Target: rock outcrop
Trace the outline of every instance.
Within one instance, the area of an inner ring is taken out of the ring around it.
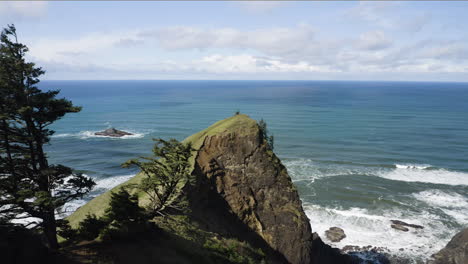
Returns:
[[[427,264],[468,264],[468,228],[466,228],[454,236],[451,240],[446,246],[446,247],[441,250],[436,254],[432,255],[432,259]]]
[[[326,229],[325,234],[330,241],[334,242],[338,242],[345,238],[346,236],[343,229],[338,227],[332,227],[327,230]]]
[[[127,132],[115,129],[116,128],[109,128],[105,130],[100,132],[96,132],[93,134],[100,136],[116,137],[120,137],[124,136],[133,135],[132,133]]]
[[[194,168],[194,173],[197,177],[198,184],[193,192],[192,204],[197,208],[193,212],[204,212],[197,217],[212,220],[206,225],[215,228],[217,224],[215,219],[227,219],[230,212],[238,221],[237,226],[244,226],[246,230],[251,230],[256,236],[257,241],[264,242],[278,256],[274,262],[299,264],[314,263],[346,263],[348,258],[325,246],[321,240],[313,237],[309,221],[303,210],[299,195],[290,178],[285,167],[269,147],[262,135],[259,127],[255,121],[244,115],[237,115],[195,135],[189,141],[199,141],[195,145],[198,149],[195,159]],[[336,262],[327,262],[317,259],[317,255],[324,255],[330,260],[334,258]],[[224,208],[228,208],[228,212],[221,216],[214,216]],[[218,133],[211,133],[210,129],[217,129]],[[224,222],[231,227],[236,224]],[[236,230],[228,233],[240,233]],[[226,126],[220,130],[218,126]]]
[[[409,227],[417,229],[423,229],[424,227],[420,225],[412,224],[407,223],[399,220],[391,220],[392,224],[395,225]]]

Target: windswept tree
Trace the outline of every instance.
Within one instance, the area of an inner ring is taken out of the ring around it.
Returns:
[[[9,223],[13,220],[30,217],[40,218],[40,223],[30,228],[38,228],[44,233],[50,248],[58,249],[56,212],[67,202],[81,197],[90,191],[95,182],[81,174],[74,173],[71,168],[61,165],[50,165],[44,150],[44,145],[48,144],[54,131],[48,128],[53,123],[68,113],[78,113],[82,108],[74,106],[70,100],[56,98],[60,91],[43,91],[38,89],[39,77],[45,73],[40,67],[36,67],[34,63],[26,61],[27,47],[18,42],[16,31],[14,25],[10,25],[1,32],[0,39],[0,222]]]
[[[183,211],[186,207],[186,198],[183,192],[183,188],[187,182],[189,184],[193,183],[193,178],[191,175],[189,159],[193,149],[191,144],[182,143],[174,139],[167,141],[160,139],[154,139],[155,143],[152,157],[143,157],[140,159],[132,159],[123,164],[124,167],[135,165],[139,167],[145,176],[137,188],[146,193],[149,197],[149,201],[148,209],[151,215],[155,216],[160,215],[164,216],[171,211]]]
[[[259,130],[260,128],[262,138],[267,142],[268,147],[272,150],[274,149],[274,137],[273,135],[269,135],[269,131],[267,127],[267,123],[262,119],[258,122]]]

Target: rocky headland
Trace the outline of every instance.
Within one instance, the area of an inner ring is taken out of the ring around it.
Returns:
[[[210,255],[211,243],[234,246],[239,249],[249,247],[260,254],[250,254],[244,249],[244,263],[259,263],[263,261],[267,263],[290,263],[294,264],[309,263],[357,263],[356,258],[345,254],[323,243],[319,236],[313,233],[308,219],[304,212],[298,193],[289,176],[286,169],[268,145],[256,121],[245,115],[237,115],[218,122],[206,129],[187,138],[184,142],[190,142],[195,149],[192,159],[192,173],[196,180],[196,184],[186,186],[189,197],[190,214],[163,220],[158,223],[168,237],[179,241],[184,240],[193,242],[191,254],[201,254]],[[102,216],[109,203],[110,191],[99,196],[80,208],[68,218],[71,225],[75,226],[89,214]],[[120,252],[106,253],[112,249],[99,250],[88,245],[86,250],[92,250],[95,257],[117,259]],[[140,181],[143,174],[139,174],[130,180],[114,189]],[[181,263],[194,263],[180,255],[171,257]],[[161,245],[157,242],[144,245],[154,250]],[[74,254],[84,249],[73,249]],[[139,263],[150,263],[149,258]],[[172,250],[181,250],[179,244]],[[91,256],[78,256],[77,259],[86,258]],[[200,253],[196,251],[196,247],[201,247]],[[144,196],[140,203],[145,203]]]

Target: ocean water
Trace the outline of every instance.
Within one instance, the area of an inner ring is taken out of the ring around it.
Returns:
[[[257,120],[264,119],[275,138],[275,152],[282,160],[298,189],[313,230],[327,242],[337,247],[349,245],[386,247],[392,253],[408,256],[414,259],[423,259],[442,248],[457,231],[468,225],[468,83],[357,82],[319,81],[43,81],[40,87],[44,89],[61,89],[61,95],[84,107],[80,113],[68,115],[52,126],[56,131],[47,150],[51,161],[72,167],[96,180],[97,187],[85,200],[72,203],[66,209],[71,212],[91,198],[126,180],[135,174],[136,170],[120,168],[120,164],[128,159],[151,154],[152,138],[175,138],[181,140],[221,119],[231,116],[237,109]],[[130,131],[136,135],[122,138],[97,137],[92,134],[109,127]],[[339,243],[332,243],[325,238],[324,231],[333,226],[343,227],[347,237]],[[390,227],[391,218],[425,226],[423,230],[397,231]]]

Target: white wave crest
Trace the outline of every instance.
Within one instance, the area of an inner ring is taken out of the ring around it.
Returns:
[[[113,188],[135,176],[134,174],[130,174],[132,175],[127,175],[115,176],[103,179],[95,180],[96,184],[93,190],[99,192],[96,196],[101,194],[108,190]],[[69,202],[65,204],[61,210],[57,212],[59,218],[63,218],[68,216],[74,212],[80,207],[86,204],[88,202],[83,199],[74,200]]]
[[[453,192],[446,192],[439,190],[428,190],[417,193],[413,195],[416,199],[425,203],[432,207],[437,208],[441,210],[446,214],[451,217],[462,226],[468,224],[468,214],[465,212],[468,212],[468,198],[460,194]]]
[[[97,180],[95,181],[96,183],[95,189],[103,189],[108,190],[113,188],[135,176],[134,174],[130,174],[132,175],[127,175],[115,176],[103,179]]]
[[[395,164],[395,167],[399,169],[422,169],[420,170],[426,169],[432,166],[428,165],[424,165],[410,164]]]
[[[299,159],[295,160],[288,160],[283,162],[283,163],[287,169],[289,174],[294,182],[301,181],[309,181],[307,182],[312,183],[317,179],[325,177],[330,177],[344,175],[358,174],[365,175],[369,175],[372,173],[372,169],[368,168],[358,167],[345,166],[336,164],[326,164],[318,163],[312,160],[308,159]]]
[[[420,215],[411,215],[407,212],[399,211],[388,211],[376,214],[361,208],[352,208],[345,210],[326,208],[316,205],[304,205],[305,211],[310,220],[311,225],[313,232],[317,232],[326,243],[338,248],[342,248],[347,245],[354,245],[362,247],[370,245],[377,247],[385,247],[392,254],[403,256],[413,259],[417,258],[424,259],[444,247],[450,238],[457,231],[450,229],[439,220],[438,216],[425,212]],[[327,239],[325,235],[325,231],[334,226],[341,227],[347,236],[341,242],[334,243]],[[422,225],[425,229],[416,229],[410,228],[410,232],[402,232],[391,228],[391,219],[398,219],[409,223]],[[401,247],[405,251],[400,251]]]
[[[390,171],[384,171],[384,170],[377,172],[377,176],[392,180],[411,182],[417,182],[438,184],[451,185],[468,185],[468,173],[454,171],[450,171],[445,169],[439,169],[429,170],[417,168],[410,168],[406,167],[402,168],[398,167]]]

